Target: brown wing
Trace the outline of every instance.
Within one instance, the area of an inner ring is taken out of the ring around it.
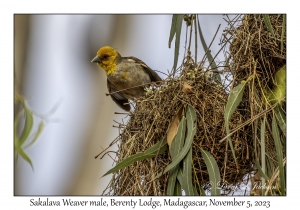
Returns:
[[[123,104],[125,103],[129,103],[128,99],[124,97],[121,93],[122,92],[118,92],[110,95],[112,99],[119,107],[128,112],[129,112],[131,108],[129,104]],[[107,78],[107,86],[109,93],[111,93],[117,91],[117,90],[109,80]]]
[[[150,76],[151,82],[153,82],[162,81],[162,80],[157,73],[148,66],[141,60],[133,56],[129,56],[131,57],[125,57],[122,59],[127,59],[128,61],[133,60],[131,61],[139,64],[140,64],[148,75]]]

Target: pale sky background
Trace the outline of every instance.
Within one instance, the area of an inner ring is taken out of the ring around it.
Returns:
[[[112,131],[112,126],[115,115],[103,121],[102,114],[120,111],[104,94],[106,90],[103,81],[104,74],[94,65],[89,62],[100,46],[108,44],[114,46],[124,56],[131,55],[141,58],[152,68],[162,71],[172,68],[174,49],[167,48],[171,19],[171,15],[159,17],[158,15],[143,16],[130,22],[130,26],[135,33],[127,38],[125,43],[119,35],[109,42],[108,28],[110,20],[103,21],[95,20],[90,15],[70,16],[45,16],[35,19],[30,27],[33,31],[29,39],[32,44],[27,56],[26,68],[30,69],[23,78],[29,85],[24,85],[24,94],[29,100],[29,105],[41,114],[50,110],[57,101],[62,100],[61,104],[52,117],[59,120],[59,123],[47,123],[45,130],[36,145],[27,150],[32,159],[35,169],[34,174],[29,165],[20,159],[15,169],[13,167],[13,28],[13,13],[62,12],[82,13],[87,12],[103,12],[103,3],[96,1],[90,3],[84,2],[70,7],[70,2],[53,1],[49,4],[40,5],[33,1],[11,1],[1,6],[1,21],[3,28],[1,34],[1,57],[4,64],[0,76],[2,109],[1,110],[1,138],[5,144],[1,148],[1,165],[3,166],[1,178],[1,193],[3,200],[1,204],[8,209],[13,209],[17,207],[29,206],[29,198],[22,198],[12,197],[14,193],[13,184],[14,171],[20,173],[17,190],[20,194],[41,195],[62,195],[72,193],[79,194],[99,195],[106,184],[100,184],[109,180],[99,179],[112,165],[102,163],[109,163],[110,159],[106,157],[102,160],[95,160],[94,156],[101,150],[100,146],[105,147],[117,136]],[[293,205],[292,199],[299,187],[299,183],[292,177],[299,173],[298,167],[294,167],[298,158],[294,156],[299,149],[299,143],[296,132],[298,126],[297,119],[299,103],[298,98],[289,96],[298,95],[297,80],[299,75],[296,64],[297,60],[295,51],[299,45],[296,37],[298,33],[297,27],[291,27],[299,24],[298,13],[290,11],[297,7],[291,3],[283,5],[273,1],[272,5],[259,1],[253,1],[245,9],[243,5],[238,6],[238,1],[225,5],[223,1],[215,1],[214,5],[224,5],[217,9],[200,4],[198,12],[225,13],[226,7],[229,12],[233,4],[239,13],[255,12],[260,13],[266,12],[273,13],[288,12],[287,21],[288,58],[288,67],[292,71],[287,74],[288,86],[288,152],[289,162],[287,184],[289,204]],[[215,15],[211,18],[200,19],[205,39],[209,42],[218,26],[220,20]],[[142,2],[143,7],[161,13],[170,5],[164,7],[160,4]],[[190,11],[187,2],[171,12]],[[114,5],[106,6],[117,10],[105,12],[122,12],[126,6],[119,4],[119,8]],[[278,206],[287,205],[281,199],[267,197]],[[102,126],[106,126],[107,132],[105,136],[96,129]],[[71,178],[74,173],[79,173],[81,178]],[[100,107],[105,105],[110,109],[102,111]],[[94,24],[92,29],[86,30],[90,24]],[[181,47],[185,44],[182,40]],[[96,33],[101,34],[99,38]],[[218,37],[215,42],[219,41]]]

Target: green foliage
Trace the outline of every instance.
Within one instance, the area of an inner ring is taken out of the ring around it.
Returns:
[[[261,125],[261,158],[262,168],[262,172],[265,173],[266,171],[266,155],[265,150],[266,152],[265,143],[265,128],[266,120],[266,116],[265,116]],[[262,186],[264,186],[266,181],[266,180],[263,176],[262,178]],[[262,192],[263,195],[265,191],[265,190],[263,187]]]
[[[211,154],[206,151],[202,149],[201,148],[201,152],[208,170],[210,182],[212,184],[211,193],[212,196],[220,195],[220,189],[218,186],[218,185],[220,182],[220,172],[217,163]]]
[[[285,30],[286,24],[286,16],[284,13],[283,16],[282,28],[281,39],[281,53],[282,53],[284,49],[284,44],[285,34],[286,28]]]
[[[23,148],[27,148],[33,145],[36,141],[42,132],[44,128],[44,123],[42,120],[39,124],[37,131],[32,131],[32,130],[34,123],[33,113],[32,112],[27,105],[26,102],[23,97],[15,93],[15,102],[21,104],[22,108],[21,110],[16,116],[14,124],[14,150],[15,156],[16,158],[19,154],[26,162],[28,162],[31,166],[33,170],[33,165],[31,160]],[[22,119],[20,114],[24,113],[24,126],[20,135],[18,135],[18,129],[20,126]],[[33,132],[31,136],[29,135]],[[27,143],[27,145],[24,144]]]
[[[232,115],[235,111],[242,99],[244,90],[245,89],[246,81],[242,81],[239,85],[234,88],[233,89],[230,94],[226,105],[224,117],[225,117],[225,120],[226,132],[228,136],[230,132],[229,123],[230,119]],[[234,149],[231,138],[230,136],[227,137],[233,156],[236,163],[237,165],[237,162]]]
[[[176,166],[184,158],[191,148],[192,142],[193,142],[193,138],[195,134],[196,128],[196,114],[194,108],[189,105],[186,112],[187,124],[187,132],[184,143],[185,142],[183,147],[179,153],[176,157],[172,158],[172,162],[164,169],[163,173],[158,174],[156,178],[160,177],[163,174],[169,171]]]
[[[281,106],[279,105],[277,105],[274,110],[275,115],[278,122],[279,126],[282,131],[285,137],[286,135],[286,117],[282,110]]]
[[[198,29],[200,38],[204,51],[205,51],[209,62],[212,67],[212,69],[217,70],[218,70],[217,66],[212,56],[209,48],[208,48],[203,35],[200,25],[199,19],[196,20],[198,20],[197,24],[198,22]],[[215,81],[221,83],[221,79],[220,74],[214,72],[213,74],[213,78],[215,78]]]
[[[184,190],[185,194],[189,196],[198,195],[197,189],[193,186],[192,171],[192,142],[195,134],[196,122],[197,122],[196,113],[192,106],[188,105],[185,115],[181,119],[178,129],[177,133],[172,143],[170,151],[172,159],[172,161],[165,169],[163,173],[158,174],[156,178],[160,177],[164,173],[170,171],[169,179],[168,180],[167,195],[177,195],[181,192],[181,188]],[[220,189],[217,187],[220,180],[220,173],[216,162],[214,158],[207,152],[201,149],[202,155],[207,166],[210,180],[213,185],[211,190],[213,195],[220,195]],[[205,195],[204,190],[200,187],[198,187],[201,195]]]
[[[280,184],[280,191],[281,195],[285,195],[285,176],[283,160],[284,159],[283,154],[283,149],[281,143],[281,142],[277,125],[275,117],[275,115],[274,114],[272,121],[272,134],[274,139],[276,152],[278,163],[279,170]]]
[[[183,116],[179,124],[178,130],[176,136],[175,136],[170,149],[171,157],[172,159],[176,157],[180,152],[183,147],[184,143],[186,128],[186,120],[185,116]],[[177,166],[172,169],[171,169],[168,181],[167,191],[167,195],[175,195],[174,190],[176,187],[176,182],[181,188],[180,182],[178,182],[177,177],[177,176],[179,169],[179,163]]]
[[[157,143],[147,150],[145,152],[141,152],[131,156],[118,163],[118,164],[103,175],[104,176],[105,176],[111,173],[114,173],[132,164],[137,161],[140,161],[146,159],[155,157],[157,154],[161,154],[165,152],[167,148],[167,142],[168,141],[164,140]]]
[[[258,120],[256,120],[255,123],[255,134],[253,138],[255,140],[253,141],[254,145],[255,160],[256,166],[257,168],[259,173],[263,179],[268,180],[269,180],[269,178],[266,174],[264,170],[262,168],[259,162],[259,158],[257,152],[257,143],[256,138],[257,134]],[[261,129],[264,129],[262,130],[261,131],[261,136],[265,134],[265,124],[263,125],[261,125]]]
[[[180,41],[181,30],[183,18],[183,15],[179,14],[175,15],[173,15],[172,19],[172,23],[170,31],[169,42],[169,48],[171,47],[171,43],[176,33],[175,49],[174,54],[174,59],[173,70],[175,73],[177,66],[179,53]]]
[[[273,28],[271,24],[270,18],[268,14],[264,14],[263,17],[265,23],[269,31],[272,35],[275,39],[275,36]]]
[[[163,173],[159,173],[156,177],[157,178],[166,172],[170,171],[169,179],[168,180],[167,195],[178,195],[179,192],[181,192],[181,188],[184,190],[186,195],[198,195],[197,191],[192,184],[193,183],[192,176],[192,144],[196,129],[196,124],[197,122],[195,110],[192,106],[188,105],[185,114],[180,121],[177,133],[172,142],[170,151],[172,159],[172,162],[164,169]]]

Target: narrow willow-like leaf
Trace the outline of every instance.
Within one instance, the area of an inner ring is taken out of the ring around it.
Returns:
[[[21,135],[19,139],[20,143],[20,146],[24,145],[23,144],[27,139],[30,133],[33,126],[33,117],[32,113],[27,107],[25,103],[25,101],[23,105],[25,112],[25,124]]]
[[[284,13],[283,15],[282,29],[281,36],[281,53],[283,52],[284,44],[285,32],[286,28],[285,30],[286,20],[286,16]]]
[[[137,161],[143,160],[149,158],[155,157],[159,149],[159,154],[161,154],[166,151],[167,147],[167,141],[165,140],[162,141],[164,142],[159,142],[154,145],[150,148],[144,152],[141,152],[129,157],[125,159],[119,163],[113,168],[111,169],[102,176],[104,176],[108,175],[108,174],[116,172]]]
[[[275,172],[275,167],[276,169],[275,165],[275,161],[270,158],[267,158],[267,173],[268,177],[272,177],[274,172]]]
[[[193,140],[195,134],[197,121],[196,114],[196,113],[193,107],[189,105],[188,105],[186,113],[187,125],[187,134],[184,146],[183,147],[179,154],[174,158],[172,158],[172,162],[165,168],[163,172],[158,174],[156,177],[157,178],[161,176],[163,174],[169,171],[177,165],[186,155],[191,147]]]
[[[180,185],[181,186],[183,190],[185,190],[185,186],[183,186],[183,172],[182,168],[180,168],[178,169],[177,180],[179,181]]]
[[[258,156],[257,151],[257,146],[256,148],[257,142],[256,144],[257,132],[258,121],[256,118],[255,122],[255,126],[254,130],[255,128],[254,133],[255,131],[254,140],[254,146],[255,160],[256,168],[257,168],[260,175],[262,177],[267,180],[269,180],[268,175],[267,177],[266,173],[264,173],[260,165]]]
[[[31,166],[34,171],[33,165],[31,160],[25,152],[20,146],[19,144],[15,149],[16,149],[16,153],[21,155],[22,158],[31,165]]]
[[[193,22],[194,22],[195,34],[195,61],[197,64],[197,58],[198,44],[197,29],[197,20],[196,22],[197,18],[197,15],[194,15],[195,19]]]
[[[263,17],[265,23],[269,31],[272,35],[275,39],[275,36],[272,25],[271,26],[271,22],[268,14],[264,14]]]
[[[182,188],[179,181],[177,179],[176,181],[174,193],[174,196],[182,196]]]
[[[44,124],[45,125],[43,121],[41,121],[38,128],[37,132],[35,133],[33,138],[31,142],[27,145],[24,147],[27,148],[33,145],[36,141],[42,132],[44,128]]]
[[[22,147],[22,146],[27,139],[30,133],[33,126],[33,116],[31,111],[27,108],[24,98],[15,93],[14,95],[16,100],[18,101],[22,104],[23,108],[24,111],[25,109],[25,123],[22,133],[19,138],[17,131],[18,129],[18,125],[20,121],[20,118],[22,111],[18,114],[15,120],[14,127],[14,150],[16,158],[19,156],[17,155],[21,155],[22,158],[31,165],[32,169],[33,169],[32,161],[31,160],[25,152]]]
[[[230,133],[229,124],[230,119],[232,115],[238,106],[242,99],[244,90],[245,89],[246,81],[242,81],[238,86],[234,87],[231,93],[230,93],[228,101],[226,105],[225,112],[225,122],[227,136]],[[228,137],[228,140],[233,156],[236,163],[237,164],[235,153],[232,142],[231,137]]]
[[[187,196],[191,196],[194,195],[194,191],[192,183],[193,179],[192,181],[192,147],[191,147],[188,153],[183,160],[183,181],[182,185],[184,186],[185,192]]]
[[[187,123],[187,138],[186,140],[189,140],[189,137],[192,141],[194,136],[195,135],[197,123],[197,118],[195,110],[193,106],[189,105],[188,105],[186,113]],[[185,142],[186,145],[186,141]]]
[[[15,147],[18,146],[19,146],[19,139],[17,131],[18,130],[18,126],[20,122],[20,118],[23,111],[22,109],[16,116],[14,124],[14,143]]]
[[[172,17],[172,22],[170,32],[169,41],[168,45],[169,43],[169,48],[171,48],[171,43],[175,35],[177,23],[178,17],[178,15],[174,14]]]
[[[285,178],[283,160],[283,151],[281,143],[278,129],[275,117],[275,114],[272,119],[272,134],[275,144],[276,154],[278,162],[279,171],[280,181],[280,187],[281,195],[285,195]]]
[[[229,96],[228,102],[227,102],[225,110],[225,123],[229,124],[228,123],[232,115],[238,106],[242,99],[243,94],[246,83],[246,81],[242,81],[241,84],[240,84],[234,88],[233,89]]]
[[[177,66],[179,54],[180,40],[182,24],[183,19],[183,15],[178,15],[176,23],[176,38],[175,43],[174,60],[173,70],[175,73]]]
[[[276,118],[278,122],[280,128],[285,136],[286,136],[286,118],[285,114],[282,111],[280,105],[276,106],[274,110]]]
[[[179,166],[178,164],[177,166],[173,168],[170,172],[168,179],[167,193],[165,194],[168,196],[172,196],[176,194],[176,189],[175,189],[176,187],[177,177]]]
[[[183,170],[180,168],[179,168],[177,176],[177,180],[178,180],[182,188],[185,192],[185,193],[190,191],[188,190],[190,189],[188,189],[186,184],[184,184],[185,180],[184,182]],[[193,190],[193,193],[189,195],[193,195],[197,196],[199,195],[198,192]]]
[[[265,175],[266,172],[266,164],[265,147],[265,128],[266,116],[265,116],[261,125],[261,157],[262,171]],[[263,177],[261,177],[262,181],[262,186],[264,186],[265,186],[265,181],[267,180]],[[265,193],[265,188],[263,187],[262,190],[262,195],[266,194]]]
[[[261,177],[265,179],[265,180],[269,180],[269,178],[266,173],[263,172],[262,167],[261,167],[259,162],[257,158],[256,157],[255,162],[256,166]]]
[[[228,142],[232,152],[233,156],[234,159],[237,167],[238,167],[237,159],[236,159],[234,147],[233,146],[231,137],[230,136],[226,139],[228,139]],[[228,126],[228,129],[226,126],[226,131],[229,135],[230,131]]]
[[[185,116],[183,116],[178,126],[178,128],[176,136],[175,136],[171,146],[171,151],[170,151],[172,159],[176,157],[180,152],[183,147],[184,143],[185,136],[186,130],[186,120]],[[170,171],[169,179],[168,177],[167,195],[174,195],[174,190],[177,178],[178,171],[179,167],[179,164]]]
[[[209,49],[208,48],[203,35],[200,25],[199,19],[197,19],[198,23],[198,27],[199,35],[204,51],[205,52],[206,52],[208,60],[212,67],[212,69],[217,70],[218,70],[217,65],[216,65],[214,60],[211,54]],[[220,74],[214,72],[213,74],[213,78],[216,78],[217,82],[221,83],[221,79]]]
[[[206,151],[202,149],[201,148],[201,152],[204,159],[204,161],[207,167],[209,175],[209,179],[212,185],[211,191],[211,195],[213,196],[220,195],[220,188],[218,187],[218,183],[220,183],[220,174],[218,166],[215,160],[211,154]]]

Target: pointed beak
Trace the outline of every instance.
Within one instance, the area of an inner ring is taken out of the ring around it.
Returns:
[[[93,58],[91,62],[97,63],[101,63],[102,61],[100,57],[96,56],[97,57]]]

